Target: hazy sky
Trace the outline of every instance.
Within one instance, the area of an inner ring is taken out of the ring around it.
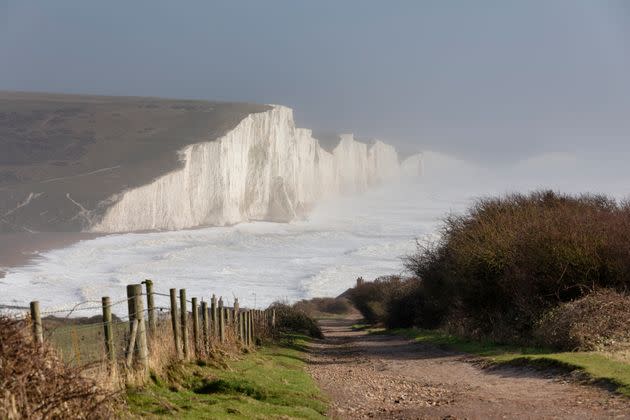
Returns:
[[[382,138],[415,149],[431,149],[470,158],[521,158],[545,152],[572,152],[597,155],[614,155],[623,160],[630,156],[630,2],[594,0],[486,1],[237,1],[58,1],[0,0],[0,89],[177,97],[287,104],[295,109],[299,126]]]

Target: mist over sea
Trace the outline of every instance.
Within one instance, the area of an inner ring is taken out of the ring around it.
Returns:
[[[151,278],[159,291],[167,293],[170,287],[186,287],[189,295],[208,299],[213,293],[230,303],[238,296],[241,305],[263,307],[278,299],[290,301],[319,296],[335,296],[352,286],[359,275],[369,280],[378,276],[403,272],[401,257],[414,251],[416,242],[437,239],[439,220],[449,212],[462,212],[476,197],[514,191],[525,192],[542,187],[571,192],[601,191],[622,198],[625,193],[622,182],[612,183],[614,172],[597,179],[589,170],[591,162],[564,155],[551,155],[526,161],[504,170],[488,170],[440,154],[426,154],[423,176],[410,177],[372,189],[363,194],[343,197],[320,203],[306,219],[289,223],[251,222],[228,227],[212,227],[170,232],[114,234],[43,253],[26,266],[10,268],[1,283],[11,286],[11,296],[0,296],[0,304],[22,305],[37,298],[46,309],[69,308],[72,302],[91,300],[99,301],[102,295],[116,299],[124,297],[125,285]],[[157,305],[167,306],[168,298],[158,296]]]

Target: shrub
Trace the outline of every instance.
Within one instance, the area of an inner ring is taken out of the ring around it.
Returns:
[[[418,252],[405,260],[406,268],[423,280],[423,293],[417,297],[423,302],[429,300],[432,313],[444,322],[455,313],[464,317],[467,328],[494,338],[512,340],[518,337],[531,337],[533,325],[545,312],[558,305],[578,299],[599,288],[609,288],[622,292],[630,289],[630,206],[599,195],[568,196],[544,191],[525,195],[510,195],[500,198],[480,199],[465,215],[450,215],[445,219],[439,242],[418,247]]]
[[[370,323],[377,323],[384,322],[386,318],[388,304],[391,297],[404,283],[400,277],[396,276],[388,276],[375,279],[373,282],[366,282],[356,286],[348,291],[348,297],[357,310],[361,313],[365,320]]]
[[[437,301],[435,296],[427,292],[424,282],[418,278],[414,277],[406,279],[402,279],[398,287],[391,290],[387,301],[384,322],[388,328],[405,328],[415,326],[426,328],[435,328],[440,325],[448,308]]]
[[[111,410],[112,394],[99,387],[95,381],[86,377],[80,369],[70,367],[63,363],[53,350],[47,345],[39,346],[35,344],[25,330],[25,323],[0,315],[0,418],[78,418],[110,418],[114,415]]]
[[[352,308],[350,304],[346,298],[341,297],[339,298],[315,298],[307,300],[302,300],[294,304],[295,309],[302,311],[312,317],[324,314],[334,314],[338,315],[348,313]]]
[[[630,349],[630,296],[610,290],[605,289],[591,293],[584,297],[571,302],[564,303],[548,311],[537,324],[534,335],[540,345],[550,346],[565,350],[582,350],[586,351],[599,350],[621,350]]]
[[[373,324],[382,323],[391,328],[418,326],[432,328],[437,326],[442,317],[441,309],[434,301],[434,297],[426,293],[424,283],[417,277],[406,278],[398,276],[379,277],[372,282],[363,282],[345,292],[352,303],[361,313],[366,321]]]
[[[270,306],[270,309],[275,309],[276,323],[276,328],[280,331],[288,333],[293,333],[304,334],[316,338],[324,338],[321,330],[313,318],[312,318],[303,311],[298,309],[294,306],[289,305],[277,302]]]

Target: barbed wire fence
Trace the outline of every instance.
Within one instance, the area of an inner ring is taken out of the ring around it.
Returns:
[[[84,368],[106,368],[110,371],[124,371],[148,375],[152,365],[168,359],[187,360],[200,359],[235,348],[252,350],[260,339],[270,334],[276,326],[274,309],[260,310],[239,307],[238,298],[234,298],[231,308],[224,304],[223,298],[213,295],[207,300],[196,297],[187,298],[185,289],[170,289],[168,293],[156,291],[152,280],[146,280],[140,283],[127,285],[127,296],[113,300],[106,296],[99,301],[88,300],[68,305],[66,309],[40,310],[39,301],[32,301],[28,308],[15,305],[9,309],[21,311],[25,321],[29,322],[34,341],[40,344],[46,342],[55,347],[67,363]],[[100,311],[98,315],[76,317],[80,313]],[[117,315],[125,312],[124,305],[127,312],[126,316]]]

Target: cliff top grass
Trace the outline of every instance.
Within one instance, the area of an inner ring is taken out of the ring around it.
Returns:
[[[578,371],[584,374],[594,382],[601,382],[609,384],[618,392],[630,397],[630,360],[625,353],[593,352],[557,352],[539,348],[497,344],[490,342],[474,341],[461,338],[436,330],[429,330],[411,328],[390,330],[378,329],[371,329],[371,333],[392,333],[410,338],[418,342],[432,344],[442,347],[476,355],[495,365],[523,365],[558,368],[568,371]]]
[[[171,367],[161,378],[153,374],[151,383],[142,388],[129,389],[127,393],[127,402],[131,414],[145,417],[195,419],[241,418],[245,419],[268,418],[299,418],[316,419],[323,418],[327,409],[326,401],[305,369],[303,346],[305,337],[291,336],[278,345],[272,345],[217,365],[203,364],[188,364]]]
[[[248,114],[267,111],[270,107],[265,105],[153,98],[14,92],[0,91],[0,214],[6,213],[0,223],[0,232],[23,232],[80,231],[85,228],[77,214],[79,207],[67,198],[66,194],[86,208],[101,211],[100,202],[127,189],[146,184],[158,177],[181,167],[182,163],[177,152],[190,144],[217,139],[235,127]],[[11,212],[24,202],[31,192],[42,193],[28,205]],[[39,215],[47,210],[46,218]]]

